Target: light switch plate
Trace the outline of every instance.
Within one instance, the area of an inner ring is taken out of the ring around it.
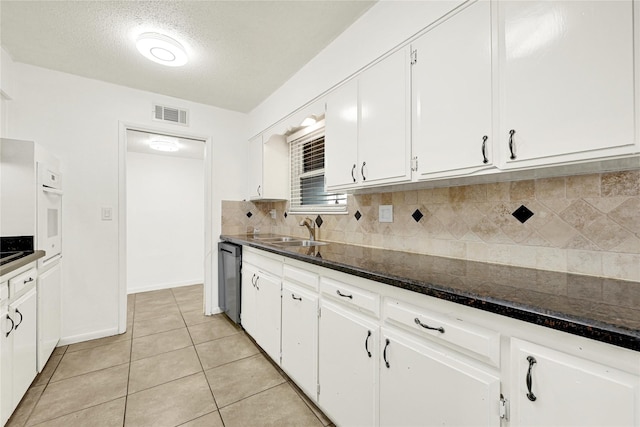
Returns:
[[[102,221],[111,221],[113,218],[113,209],[110,207],[102,207],[101,212],[101,217]]]
[[[382,223],[392,223],[393,221],[393,205],[380,205],[379,208],[379,222]]]

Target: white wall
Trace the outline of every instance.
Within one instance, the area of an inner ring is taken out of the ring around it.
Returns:
[[[14,64],[12,59],[8,53],[4,49],[0,48],[0,137],[8,137],[8,105],[12,96],[13,90],[13,74]]]
[[[213,147],[213,237],[215,241],[220,233],[221,199],[243,199],[246,187],[246,178],[243,167],[246,159],[246,115],[221,109],[14,62],[12,99],[8,113],[10,138],[34,140],[59,157],[65,185],[63,204],[63,297],[62,342],[73,342],[117,333],[119,311],[119,251],[118,185],[119,123],[125,122],[162,130],[210,136]],[[188,128],[152,121],[152,102],[189,109],[191,123]],[[113,221],[101,221],[100,214],[102,206],[113,207]],[[216,254],[207,254],[212,264],[212,276],[217,278]],[[213,292],[214,302],[217,306],[217,292]]]
[[[127,152],[127,293],[132,293],[204,282],[204,160],[180,157]]]
[[[464,0],[434,0],[424,1],[380,0],[358,20],[276,91],[250,113],[250,135],[258,134],[273,124],[358,71],[420,31],[433,21],[462,3]],[[299,124],[300,117],[292,122]],[[310,111],[316,113],[317,108]]]

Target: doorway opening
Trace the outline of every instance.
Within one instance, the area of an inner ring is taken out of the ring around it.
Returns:
[[[140,126],[121,124],[120,140],[119,231],[119,268],[120,294],[119,333],[127,329],[127,294],[181,287],[187,289],[202,286],[204,290],[204,300],[201,307],[204,314],[211,311],[207,302],[211,287],[211,221],[207,221],[211,216],[211,154],[209,138],[196,135],[179,134]]]

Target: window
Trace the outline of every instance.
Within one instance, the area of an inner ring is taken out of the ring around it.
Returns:
[[[292,213],[346,212],[346,194],[327,192],[325,190],[324,168],[325,164],[324,152],[324,130],[323,121],[317,125],[300,131],[290,137],[291,181],[290,189],[291,193],[290,204],[290,209]]]

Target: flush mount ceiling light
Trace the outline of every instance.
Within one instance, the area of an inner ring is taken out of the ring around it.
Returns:
[[[303,127],[307,127],[312,125],[316,123],[318,120],[317,116],[313,115],[310,115],[301,122],[300,126]]]
[[[176,40],[164,35],[156,33],[142,33],[137,39],[136,44],[137,48],[141,54],[152,61],[163,65],[175,67],[185,65],[188,59],[187,55],[183,47]]]
[[[177,141],[167,140],[162,140],[154,139],[149,143],[149,147],[155,150],[166,152],[174,152],[179,150],[179,145]]]

